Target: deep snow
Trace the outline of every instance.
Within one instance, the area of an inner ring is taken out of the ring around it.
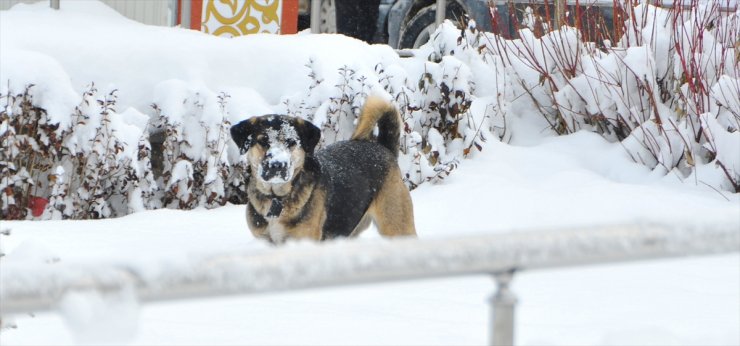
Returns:
[[[490,277],[478,276],[410,282],[155,304],[137,307],[132,297],[124,296],[113,309],[118,315],[96,315],[96,301],[71,296],[63,313],[15,317],[17,328],[0,331],[0,345],[95,343],[187,344],[484,344],[490,320],[487,302],[495,287]],[[143,112],[158,88],[183,86],[183,82],[232,93],[232,109],[260,114],[274,110],[284,94],[296,93],[307,86],[293,76],[307,72],[304,65],[313,52],[323,58],[320,68],[327,77],[348,60],[360,69],[371,69],[375,61],[399,62],[390,47],[372,46],[338,35],[255,36],[236,39],[241,45],[195,33],[177,33],[178,41],[163,42],[155,36],[170,37],[174,29],[143,26],[111,14],[91,18],[82,11],[63,11],[64,16],[94,20],[97,31],[71,25],[69,20],[39,8],[25,13],[0,13],[3,81],[9,74],[38,78],[39,85],[69,86],[53,91],[67,94],[48,97],[49,108],[69,109],[79,103],[78,94],[92,79],[105,87],[121,89],[120,109],[130,106]],[[655,173],[632,161],[622,146],[585,131],[559,138],[541,134],[542,124],[515,120],[516,132],[529,135],[515,139],[516,146],[492,140],[438,185],[425,184],[412,192],[418,233],[421,239],[548,227],[556,228],[647,221],[680,222],[740,220],[740,196],[715,190],[697,182],[682,182],[674,176]],[[522,273],[514,277],[513,290],[518,295],[517,342],[529,345],[670,345],[740,345],[740,254],[727,255]],[[217,209],[143,211],[117,219],[90,221],[3,221],[1,228],[11,229],[11,236],[0,236],[0,248],[9,255],[0,262],[112,261],[145,265],[154,259],[179,260],[203,253],[242,251],[271,251],[267,244],[254,240],[247,230],[243,206],[228,205]],[[228,72],[234,56],[276,72],[256,76]],[[65,30],[36,30],[17,35],[6,33],[23,20],[37,20]],[[77,48],[54,43],[80,32],[87,33],[76,42],[80,55],[70,54]],[[377,241],[378,235],[371,228],[356,241]],[[93,45],[105,59],[90,57]],[[194,51],[190,46],[209,47],[210,53]],[[285,46],[293,47],[296,54],[285,54]],[[109,40],[111,32],[120,34],[119,40]],[[137,35],[146,35],[153,40],[136,40]]]
[[[736,195],[730,203],[714,192],[670,182],[655,182],[643,168],[627,161],[618,145],[607,143],[598,136],[586,133],[550,139],[531,147],[516,147],[498,143],[491,145],[475,159],[468,160],[443,184],[423,186],[412,192],[420,238],[499,232],[545,226],[559,227],[630,222],[638,220],[675,221],[701,218],[732,221],[740,217]],[[482,276],[306,291],[256,296],[154,304],[141,307],[132,344],[484,344],[490,317],[487,302],[495,287],[491,277]],[[620,345],[731,345],[740,343],[740,255],[729,255],[521,273],[514,278],[513,289],[520,301],[517,319],[517,341],[526,345],[574,345],[597,344]],[[269,251],[269,246],[252,238],[246,229],[243,206],[228,206],[213,210],[178,211],[164,210],[142,212],[117,219],[93,221],[43,221],[3,222],[13,233],[1,239],[11,261],[16,256],[38,261],[57,257],[61,261],[121,261],[143,265],[154,259],[180,260],[197,254],[239,251]],[[35,317],[16,317],[18,328],[2,332],[2,344],[66,344],[82,341],[119,343],[129,339],[97,339],[83,328],[70,329],[57,314],[42,314]],[[356,241],[375,241],[379,237],[371,228]]]

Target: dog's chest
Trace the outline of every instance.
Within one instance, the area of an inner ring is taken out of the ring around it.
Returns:
[[[278,243],[282,243],[285,239],[288,233],[284,225],[280,222],[278,218],[267,218],[267,225],[265,230],[268,235],[273,242]]]

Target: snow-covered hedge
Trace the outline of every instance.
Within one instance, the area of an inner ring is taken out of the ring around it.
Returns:
[[[153,193],[158,189],[151,172],[149,135],[138,127],[127,124],[115,110],[116,90],[101,94],[93,84],[82,96],[81,102],[70,116],[71,122],[64,124],[51,121],[46,110],[35,105],[32,91],[35,86],[29,85],[18,94],[8,90],[2,97],[3,108],[0,112],[0,140],[3,144],[3,150],[0,154],[0,188],[2,192],[2,219],[20,219],[32,216],[50,218],[101,218],[128,213],[156,206],[152,199]],[[147,116],[138,113],[139,118]]]
[[[627,18],[623,30],[624,34],[615,45],[600,49],[591,43],[584,42],[576,28],[565,27],[536,38],[530,29],[520,30],[521,38],[509,42],[488,34],[486,46],[491,55],[501,57],[515,94],[523,96],[537,114],[541,114],[555,133],[566,134],[581,130],[594,131],[613,141],[621,141],[634,160],[651,168],[658,175],[670,174],[681,180],[703,183],[719,189],[740,192],[740,63],[740,12],[728,12],[724,1],[693,2],[691,7],[670,9],[641,5],[625,9]]]
[[[79,96],[69,91],[68,82],[31,84],[35,81],[60,77],[51,72],[33,78],[10,70],[35,59],[3,59],[3,79],[0,86],[0,139],[4,148],[0,155],[0,207],[3,219],[44,218],[96,218],[124,215],[135,211],[162,207],[188,209],[244,202],[247,165],[227,133],[232,122],[242,119],[244,110],[289,114],[310,120],[322,129],[321,147],[349,137],[367,94],[383,93],[395,100],[404,120],[399,161],[409,188],[446,178],[463,158],[483,149],[486,140],[515,141],[540,122],[540,133],[566,134],[582,130],[598,132],[613,141],[620,141],[635,161],[645,164],[659,175],[671,174],[684,180],[701,182],[720,189],[738,192],[740,179],[740,74],[738,67],[739,13],[719,13],[717,6],[701,6],[685,12],[639,5],[629,12],[623,37],[612,47],[598,47],[583,40],[576,28],[565,27],[538,37],[529,29],[520,30],[520,39],[510,40],[476,30],[473,22],[461,29],[447,21],[412,58],[378,58],[371,70],[348,61],[338,64],[325,55],[307,57],[302,66],[292,66],[289,81],[306,86],[281,93],[277,104],[269,105],[256,93],[273,94],[276,90],[213,89],[206,85],[175,79],[158,81],[147,99],[148,109],[130,107],[119,113],[116,109],[125,90],[100,89],[92,82]]]
[[[46,218],[100,218],[125,215],[131,212],[162,207],[184,209],[217,207],[228,202],[241,203],[246,200],[245,180],[247,165],[228,135],[234,108],[229,94],[175,80],[160,82],[154,91],[148,116],[131,107],[121,114],[117,112],[118,90],[99,90],[93,82],[81,96],[66,96],[79,103],[67,116],[55,110],[56,121],[48,116],[43,103],[55,97],[49,90],[60,84],[39,87],[9,79],[0,92],[0,134],[4,149],[0,155],[0,183],[3,219]],[[470,107],[475,97],[471,72],[465,63],[453,57],[445,56],[433,61],[422,58],[407,59],[405,69],[395,64],[388,69],[379,61],[373,71],[361,73],[346,64],[333,72],[336,76],[322,76],[312,58],[305,62],[305,77],[312,81],[305,92],[285,96],[273,112],[302,117],[313,122],[322,129],[321,147],[350,137],[359,112],[369,92],[385,93],[395,99],[403,114],[404,128],[399,162],[409,187],[413,188],[427,181],[438,181],[449,175],[461,158],[475,148],[480,149],[487,124],[471,115]],[[445,32],[456,37],[456,30],[450,25]]]

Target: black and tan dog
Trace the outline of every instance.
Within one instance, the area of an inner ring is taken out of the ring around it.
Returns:
[[[267,115],[242,121],[231,128],[232,138],[247,158],[250,168],[248,187],[247,223],[252,233],[273,243],[281,243],[288,239],[306,238],[320,240],[357,235],[374,221],[381,235],[390,237],[415,235],[412,201],[409,192],[403,183],[398,165],[400,118],[397,110],[392,104],[378,97],[369,97],[364,106],[354,133],[350,140],[338,142],[314,152],[321,135],[320,130],[310,122],[284,115]],[[376,139],[372,137],[376,123],[379,131]]]

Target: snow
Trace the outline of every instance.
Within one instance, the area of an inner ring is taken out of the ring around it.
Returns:
[[[518,99],[506,104],[497,93],[510,94],[516,88],[485,73],[500,65],[485,65],[469,50],[459,50],[452,35],[437,35],[440,45],[426,45],[417,52],[426,59],[439,46],[455,51],[454,59],[445,54],[439,64],[400,58],[386,45],[370,45],[339,35],[250,36],[227,40],[185,30],[146,26],[127,20],[99,3],[64,1],[58,13],[48,9],[48,4],[20,5],[0,13],[0,93],[33,81],[42,106],[64,125],[92,81],[106,93],[117,88],[117,126],[134,146],[154,114],[152,101],[173,121],[190,124],[183,129],[192,136],[214,136],[188,118],[235,122],[251,116],[284,111],[294,95],[305,95],[306,109],[316,114],[319,125],[331,106],[326,100],[341,79],[336,69],[347,65],[359,75],[376,75],[376,65],[381,63],[394,90],[406,88],[405,79],[427,72],[457,90],[475,90],[471,117],[476,125],[496,112],[512,111],[505,120],[508,144],[489,136],[481,152],[473,151],[450,176],[436,184],[423,184],[412,192],[418,237],[432,239],[523,230],[648,222],[687,223],[740,221],[740,195],[716,188],[721,180],[713,163],[697,164],[697,172],[688,178],[636,163],[623,146],[586,131],[554,138],[540,116],[525,116],[538,111]],[[296,292],[139,305],[130,291],[107,293],[84,292],[69,294],[60,304],[60,313],[13,316],[17,328],[0,330],[1,345],[134,344],[484,344],[490,326],[488,301],[495,289],[492,277],[478,276],[307,290]],[[511,287],[518,298],[516,341],[523,345],[694,345],[740,345],[740,255],[735,254],[517,273]],[[211,210],[144,210],[116,219],[80,221],[2,221],[2,229],[12,229],[10,236],[0,236],[0,249],[8,255],[0,260],[0,272],[4,263],[48,265],[109,262],[144,268],[144,277],[159,277],[197,257],[225,251],[269,255],[277,250],[253,238],[247,229],[244,206],[229,205]],[[738,165],[738,135],[725,131],[724,118],[702,116],[717,143],[732,150],[720,151],[720,159]],[[659,64],[658,71],[665,72],[668,57],[646,57],[644,49],[629,49],[623,58],[630,67],[653,73],[646,63]],[[442,159],[452,159],[471,143],[444,145],[442,135],[434,129],[426,137]],[[194,171],[189,161],[178,161],[170,184],[185,185]],[[506,68],[536,82],[538,75],[519,61]],[[353,242],[378,242],[379,234],[371,228]],[[736,77],[722,76],[715,89],[736,87]],[[190,158],[204,154],[203,143],[192,143]],[[219,107],[218,92],[231,95],[225,111]],[[737,110],[738,103],[730,95],[718,100]],[[321,85],[314,88],[305,74],[314,72]],[[289,243],[285,247],[298,251],[313,244]],[[597,94],[586,107],[592,107],[608,95]],[[610,56],[601,65],[613,68],[620,66]],[[237,154],[230,147],[217,160]],[[189,113],[192,105],[201,105],[201,114]],[[423,141],[416,131],[406,141]],[[542,49],[535,54],[551,59]],[[577,49],[568,42],[568,54]]]
[[[79,94],[75,92],[70,84],[69,77],[64,73],[62,68],[57,61],[47,55],[26,51],[5,49],[4,45],[5,37],[0,50],[0,61],[4,62],[0,66],[0,75],[4,82],[0,87],[0,93],[5,94],[10,90],[23,90],[27,83],[34,84],[34,91],[39,90],[38,102],[40,107],[47,109],[53,121],[60,123],[60,126],[67,126],[71,125],[67,114],[71,114],[75,106],[79,104],[80,100]]]
[[[109,292],[104,294],[96,291],[77,291],[66,293],[59,303],[59,312],[70,330],[74,330],[77,341],[82,344],[113,344],[128,340],[135,334],[137,327],[138,305],[133,288],[129,287],[118,292]]]
[[[496,233],[512,230],[546,227],[560,228],[646,220],[669,221],[691,220],[736,221],[740,216],[737,195],[729,202],[715,192],[657,180],[643,167],[628,161],[617,144],[610,144],[594,134],[580,133],[573,136],[555,138],[533,147],[517,147],[494,143],[474,159],[468,160],[441,185],[425,185],[412,192],[418,229],[421,239]],[[487,301],[494,291],[493,278],[482,276],[248,296],[141,305],[132,344],[444,344],[485,344],[489,317]],[[740,320],[740,255],[728,255],[520,273],[514,277],[513,290],[518,297],[517,340],[524,345],[608,344],[613,345],[677,344],[738,344]],[[148,268],[147,276],[165,275],[169,266],[153,267],[146,265],[164,260],[180,266],[188,259],[218,252],[248,252],[267,254],[276,250],[252,238],[247,232],[243,206],[228,206],[212,210],[177,211],[173,210],[146,211],[116,219],[89,221],[37,221],[3,222],[14,231],[1,239],[11,261],[20,247],[29,242],[51,249],[40,253],[52,253],[63,262],[110,261]],[[3,344],[67,344],[89,340],[75,334],[58,314],[37,314],[35,318],[17,316],[18,328],[2,332]],[[362,234],[358,242],[377,242],[378,234],[372,229]],[[297,251],[311,244],[293,242],[287,245]]]
[[[88,1],[65,1],[58,15],[43,2],[36,3],[30,11],[4,11],[1,25],[3,33],[13,32],[15,27],[29,27],[22,23],[35,22],[42,24],[23,32],[22,41],[18,35],[3,35],[2,50],[12,56],[30,50],[53,57],[69,76],[72,87],[78,90],[93,81],[102,86],[113,86],[120,90],[121,108],[133,107],[140,110],[148,110],[151,96],[160,84],[175,79],[194,86],[228,92],[235,99],[256,89],[268,104],[277,104],[284,98],[307,88],[306,80],[295,76],[306,74],[306,65],[310,58],[320,56],[323,62],[319,74],[335,78],[334,67],[348,64],[362,70],[372,71],[376,62],[399,59],[390,47],[377,45],[369,47],[362,42],[339,35],[295,35],[275,36],[263,34],[250,35],[232,39],[215,37],[192,31],[138,24],[110,11],[106,6]],[[255,73],[256,69],[278,69],[281,73]],[[346,51],[339,55],[333,53],[336,45],[346,46]],[[291,47],[292,53],[285,54],[285,46]],[[95,16],[85,15],[85,10]],[[43,28],[58,28],[49,31]]]

